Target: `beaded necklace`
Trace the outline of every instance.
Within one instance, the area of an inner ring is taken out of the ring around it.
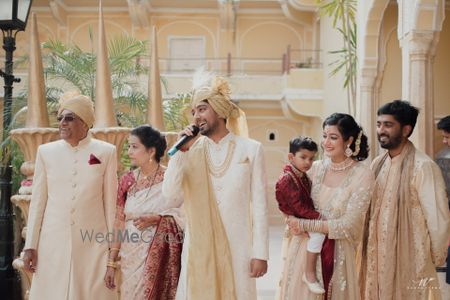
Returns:
[[[153,178],[146,194],[145,199],[148,196],[150,191],[153,186],[157,175],[160,167],[159,163],[158,165],[155,171],[154,170]],[[139,169],[139,170],[134,188],[132,192],[132,196],[136,196],[134,195],[138,192],[138,188],[137,187],[141,173],[141,169]],[[149,181],[149,179],[150,175],[146,176],[145,176],[142,178],[148,181]]]
[[[331,171],[338,172],[343,171],[347,169],[351,166],[353,165],[354,160],[350,158],[348,158],[343,161],[344,162],[338,163],[333,163],[332,160],[329,167]]]
[[[233,155],[235,147],[235,143],[234,140],[231,140],[228,145],[227,152],[224,162],[220,165],[218,166],[214,165],[210,152],[209,145],[207,142],[206,144],[205,150],[206,154],[206,158],[208,169],[210,174],[217,178],[222,177],[228,169],[230,165]]]

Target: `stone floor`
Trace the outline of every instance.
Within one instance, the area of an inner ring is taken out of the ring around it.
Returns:
[[[282,267],[281,258],[281,247],[282,239],[284,228],[283,226],[270,226],[270,245],[269,243],[270,250],[269,269],[267,274],[262,278],[257,280],[258,300],[273,300],[275,297],[276,289],[277,289]],[[440,281],[442,293],[442,300],[450,299],[450,285],[445,282],[445,273],[437,273]]]

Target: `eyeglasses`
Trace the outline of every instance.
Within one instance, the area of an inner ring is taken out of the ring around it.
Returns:
[[[77,120],[77,117],[73,115],[61,115],[57,117],[57,121],[60,122],[64,121],[63,120],[67,122],[71,122],[75,120],[76,118]]]

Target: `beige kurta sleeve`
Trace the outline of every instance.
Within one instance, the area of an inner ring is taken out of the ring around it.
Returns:
[[[374,176],[370,169],[364,167],[364,173],[357,172],[352,179],[351,193],[344,214],[340,217],[336,219],[332,219],[328,221],[329,231],[329,239],[345,239],[354,244],[359,243],[362,233],[364,220],[370,201],[374,185]]]
[[[188,153],[183,153],[182,151],[178,151],[169,161],[168,166],[166,170],[164,175],[164,179],[162,189],[163,196],[169,199],[179,199],[183,197],[183,179],[184,173],[185,161],[188,157]]]
[[[253,241],[252,258],[264,260],[268,260],[269,256],[268,223],[268,209],[267,182],[263,152],[261,144],[257,144],[256,153],[252,164],[251,181],[251,187],[252,219]]]
[[[47,175],[46,169],[43,161],[40,146],[37,151],[33,181],[31,201],[28,219],[27,230],[25,245],[24,249],[37,249],[38,244],[39,240],[43,217],[45,212],[46,207],[48,198]]]
[[[424,161],[421,167],[417,168],[414,185],[416,188],[418,196],[427,225],[428,233],[430,234],[432,257],[433,262],[437,267],[443,264],[447,255],[447,248],[450,231],[450,224],[447,197],[445,185],[440,169],[432,160],[428,161]]]
[[[183,198],[179,196],[172,198],[168,198],[164,197],[164,201],[166,201],[166,206],[171,208],[169,208],[159,213],[159,215],[164,216],[172,216],[175,220],[178,225],[184,230],[185,223],[184,216],[183,207],[182,209],[183,202]]]
[[[103,180],[103,199],[104,211],[108,232],[113,232],[115,216],[117,195],[118,180],[117,177],[117,163],[116,148],[112,147],[110,152],[108,156],[107,163]]]

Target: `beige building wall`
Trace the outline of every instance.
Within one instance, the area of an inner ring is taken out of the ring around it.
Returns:
[[[402,95],[402,54],[397,35],[398,12],[398,8],[396,4],[389,4],[385,12],[381,27],[380,40],[379,74],[381,83],[380,86],[380,97],[378,107],[395,99],[401,99]]]
[[[329,53],[329,52],[341,49],[343,45],[343,41],[340,33],[332,29],[332,20],[327,17],[322,17],[320,20],[320,43],[322,51],[323,76],[324,88],[324,106],[323,117],[327,116],[335,112],[349,113],[348,104],[348,98],[346,89],[343,88],[344,77],[343,70],[334,76],[329,76],[333,68],[330,64],[336,60],[337,56]]]
[[[260,115],[248,115],[248,124],[251,137],[263,143],[269,190],[269,201],[270,223],[279,223],[283,222],[282,216],[278,209],[274,193],[274,187],[284,165],[288,162],[287,157],[289,141],[293,138],[304,133],[304,125],[299,122],[286,120],[281,111],[276,115],[277,109],[271,109],[271,116],[263,117]],[[270,140],[271,133],[275,136],[275,140]]]

